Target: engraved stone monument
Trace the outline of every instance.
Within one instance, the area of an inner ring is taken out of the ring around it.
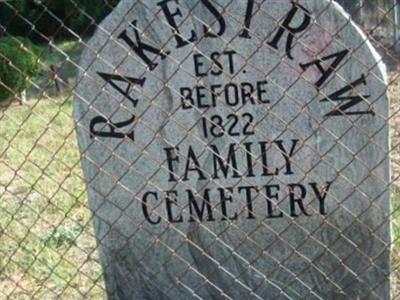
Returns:
[[[390,299],[389,262],[390,228],[388,112],[385,69],[373,47],[340,6],[329,0],[245,0],[168,0],[146,1],[123,0],[97,29],[82,57],[77,86],[74,113],[83,167],[109,299]]]

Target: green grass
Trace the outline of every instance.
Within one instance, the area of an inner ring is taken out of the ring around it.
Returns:
[[[0,299],[8,298],[13,299],[103,299],[105,294],[102,274],[96,251],[96,243],[92,227],[90,211],[87,206],[85,188],[72,120],[72,99],[67,92],[54,98],[36,98],[38,89],[32,88],[28,92],[30,100],[22,105],[14,104],[0,112]],[[47,59],[42,66],[42,71],[46,72],[46,65],[66,60],[64,56],[54,52],[49,53],[47,48],[43,47],[44,53],[42,57]],[[71,60],[77,60],[80,50],[69,41],[58,45],[70,56]],[[39,77],[34,81],[41,88],[54,92],[54,86],[49,78]],[[65,64],[62,70],[73,77],[76,72],[72,64]]]
[[[11,295],[13,299],[56,299],[101,298],[104,293],[100,267],[95,249],[96,245],[92,229],[90,212],[86,205],[85,187],[80,167],[79,158],[71,115],[73,100],[60,98],[58,102],[46,100],[29,101],[26,105],[9,107],[0,120],[0,229],[2,233],[0,237],[0,297]]]

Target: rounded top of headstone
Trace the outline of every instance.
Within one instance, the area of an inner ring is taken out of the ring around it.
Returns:
[[[251,286],[264,286],[258,290],[261,298],[284,291],[285,298],[300,297],[311,299],[328,299],[335,294],[344,294],[352,298],[362,297],[380,274],[375,265],[367,277],[362,270],[363,264],[354,258],[347,260],[338,250],[376,254],[383,248],[369,235],[376,231],[384,242],[390,240],[388,226],[381,226],[390,207],[386,187],[389,181],[388,154],[388,105],[385,69],[381,59],[365,36],[338,4],[329,0],[276,1],[188,0],[139,1],[127,0],[121,2],[101,24],[83,53],[77,87],[74,113],[91,207],[96,212],[99,240],[110,241],[103,250],[118,253],[126,246],[128,261],[147,276],[151,270],[164,270],[153,282],[160,287],[172,285],[173,274],[186,268],[181,260],[165,268],[162,262],[168,260],[170,252],[146,247],[156,238],[175,250],[183,242],[182,256],[201,273],[213,268],[211,261],[220,259],[229,271],[216,270],[211,280],[215,286],[224,287],[230,282],[237,288],[224,288],[232,298],[246,298],[244,289],[227,277],[233,274]],[[312,266],[314,270],[293,279],[314,259],[321,259],[323,266]],[[131,244],[119,236],[130,236],[140,230],[140,243]],[[149,289],[143,286],[133,292],[140,299]],[[199,292],[204,298],[212,298],[215,294],[202,288]],[[170,296],[175,299],[185,299],[178,290],[172,289]],[[346,226],[354,223],[355,216],[363,216],[350,233]],[[193,286],[200,286],[202,281],[193,274]],[[386,286],[377,299],[385,298],[389,292]],[[144,255],[151,258],[142,263],[136,259]],[[247,259],[255,262],[247,272]],[[148,298],[161,298],[155,291]],[[136,282],[141,275],[133,274],[132,280]],[[109,227],[114,234],[107,239]],[[285,289],[288,282],[294,289]],[[332,250],[326,245],[338,245]],[[338,265],[342,269],[332,274]]]
[[[93,147],[104,153],[101,144],[105,142],[110,151],[125,158],[127,153],[140,153],[152,145],[161,149],[185,144],[203,148],[210,144],[227,145],[249,141],[284,139],[294,135],[308,146],[303,148],[312,158],[320,132],[325,131],[336,144],[350,128],[367,127],[384,125],[387,108],[384,65],[370,43],[339,5],[331,1],[228,1],[166,1],[122,1],[99,27],[82,56],[80,76],[78,80],[75,113],[78,126],[85,138],[86,147]],[[306,159],[304,169],[310,168],[312,163]]]
[[[82,70],[77,90],[77,105],[89,106],[107,118],[118,107],[120,114],[130,114],[133,108],[143,119],[152,118],[155,110],[160,114],[171,112],[169,106],[174,110],[179,103],[183,87],[222,82],[242,83],[254,78],[256,82],[268,81],[268,100],[286,98],[286,101],[273,101],[277,105],[269,105],[267,110],[279,114],[281,109],[287,112],[289,118],[296,119],[300,111],[306,109],[318,120],[331,111],[332,103],[319,104],[317,99],[328,95],[342,86],[353,82],[364,73],[375,84],[385,86],[384,68],[380,58],[362,32],[348,17],[341,7],[332,1],[270,1],[257,2],[235,1],[183,1],[122,1],[100,26],[90,41],[81,61]],[[106,74],[130,78],[145,80],[144,84],[133,84],[128,97],[117,91],[110,81],[123,89],[125,85],[123,80],[111,80]],[[193,110],[178,110],[174,116],[187,126],[180,114],[187,116],[197,113],[202,114],[205,110],[195,103]],[[180,136],[175,134],[171,137],[174,144]],[[215,94],[225,89],[225,84],[220,89],[215,88]],[[163,118],[156,118],[156,123],[163,124]],[[377,96],[385,90],[374,90]],[[139,100],[131,104],[127,98]],[[216,103],[215,109],[225,109]],[[238,104],[233,107],[233,112],[238,110]],[[319,65],[315,60],[323,60]],[[326,71],[321,72],[320,65]]]

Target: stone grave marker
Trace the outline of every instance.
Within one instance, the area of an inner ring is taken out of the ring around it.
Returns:
[[[331,299],[389,299],[390,204],[388,186],[390,179],[389,164],[388,103],[384,65],[368,40],[337,4],[327,0],[278,1],[186,0],[139,1],[123,0],[99,27],[83,53],[77,86],[74,113],[84,172],[109,299]]]

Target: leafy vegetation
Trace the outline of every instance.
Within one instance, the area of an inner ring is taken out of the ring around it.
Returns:
[[[15,0],[4,3],[0,3],[0,17],[1,23],[10,34],[26,36],[33,40],[39,41],[46,40],[50,37],[55,38],[78,35],[83,36],[91,34],[95,28],[94,24],[97,24],[118,4],[119,0],[86,0],[82,1],[70,0],[44,0],[40,1],[24,0]],[[31,24],[35,24],[34,29]]]
[[[38,67],[38,59],[34,52],[34,48],[28,39],[23,38],[5,37],[0,38],[0,102],[5,102],[26,89],[29,83],[29,79],[37,75]]]

